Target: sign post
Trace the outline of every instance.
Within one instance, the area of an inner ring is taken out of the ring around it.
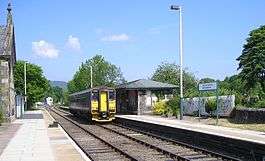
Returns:
[[[216,104],[217,108],[216,109],[216,125],[218,125],[219,114],[218,101],[218,86],[217,82],[213,82],[209,83],[203,83],[199,84],[200,100],[201,102],[201,92],[211,91],[215,91],[216,93]],[[199,106],[199,118],[201,114],[200,108]]]
[[[216,118],[216,125],[218,125],[219,116],[219,112],[218,101],[218,88],[216,88],[216,107],[217,105],[216,111],[217,109]]]

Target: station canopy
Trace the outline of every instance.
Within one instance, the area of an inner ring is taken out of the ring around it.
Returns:
[[[134,90],[169,90],[176,89],[178,86],[171,84],[159,82],[151,80],[143,79],[139,79],[134,81],[122,84],[117,86],[116,89]]]

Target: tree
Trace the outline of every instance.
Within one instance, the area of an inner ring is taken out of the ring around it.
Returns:
[[[215,82],[217,80],[210,78],[202,78],[202,80],[201,78],[199,82],[202,83],[208,83]]]
[[[69,106],[70,105],[69,98],[69,92],[66,90],[64,90],[63,93],[63,105],[65,106]]]
[[[227,90],[239,93],[243,95],[247,93],[244,92],[244,84],[240,77],[241,76],[235,75],[234,75],[230,77],[227,77],[222,81],[219,83],[219,88],[222,89],[227,89]]]
[[[36,64],[27,63],[27,69],[26,73],[27,77],[27,99],[28,107],[32,107],[32,106],[35,102],[42,101],[43,101],[44,98],[49,88],[49,84],[48,80],[44,77],[43,72],[40,66],[34,65]],[[17,61],[14,70],[14,79],[15,89],[17,94],[24,95],[24,61]]]
[[[155,71],[151,79],[155,81],[159,81],[161,82],[173,84],[179,86],[180,86],[180,79],[179,81],[180,75],[180,70],[179,66],[174,63],[161,62],[163,63],[159,65]],[[183,73],[183,88],[185,97],[194,96],[192,95],[197,95],[196,91],[197,89],[197,80],[196,80],[194,75],[186,70],[184,68]],[[177,94],[180,93],[175,91],[175,94]],[[177,90],[179,91],[179,89]]]
[[[51,97],[52,97],[54,102],[62,102],[64,98],[64,92],[62,88],[57,86],[53,87],[51,87]]]
[[[74,74],[74,76],[72,80],[68,82],[68,91],[71,93],[83,90],[89,88],[90,88],[90,66],[92,66],[93,70],[93,86],[108,86],[113,87],[118,84],[125,82],[125,80],[121,72],[121,69],[118,67],[105,60],[103,56],[99,55],[97,55],[92,58],[81,64],[78,71]]]
[[[254,88],[259,85],[260,85],[262,90],[264,94],[265,92],[265,25],[264,25],[250,32],[249,36],[246,41],[247,41],[245,45],[244,43],[242,54],[235,60],[239,60],[239,65],[238,70],[242,70],[241,71],[239,75],[245,83],[244,85],[245,87],[248,91],[252,88]]]

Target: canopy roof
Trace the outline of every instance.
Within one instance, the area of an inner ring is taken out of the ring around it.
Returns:
[[[178,86],[171,84],[159,82],[151,80],[142,79],[138,79],[140,80],[137,80],[123,84],[117,86],[116,89],[121,89],[132,90],[151,89],[156,90],[167,89],[174,89],[178,87]]]

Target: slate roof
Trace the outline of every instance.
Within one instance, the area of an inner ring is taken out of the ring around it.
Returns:
[[[7,36],[6,31],[6,27],[4,26],[0,26],[0,55],[2,55],[4,51],[5,46],[6,34]]]
[[[141,79],[137,80],[130,82],[124,84],[118,85],[116,89],[125,89],[129,90],[146,89],[174,89],[178,87],[178,86],[171,84],[164,83],[151,80],[144,79]]]

